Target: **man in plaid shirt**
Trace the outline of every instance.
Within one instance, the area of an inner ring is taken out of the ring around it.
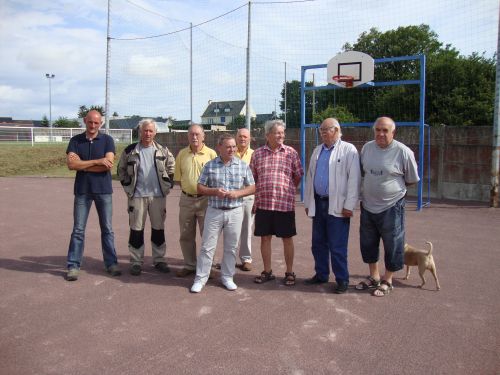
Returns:
[[[280,120],[272,120],[265,123],[266,145],[255,150],[251,160],[250,165],[256,184],[255,205],[256,210],[254,235],[261,237],[261,250],[264,266],[264,270],[261,275],[255,278],[255,282],[260,284],[275,279],[271,267],[271,242],[272,236],[281,237],[283,242],[286,269],[284,283],[289,286],[295,285],[295,274],[293,270],[294,247],[293,238],[296,234],[295,215],[295,201],[296,189],[304,173],[298,154],[293,148],[283,144],[285,136],[285,123]]]
[[[200,292],[208,280],[219,235],[222,231],[224,235],[224,251],[221,266],[221,281],[225,288],[231,291],[236,290],[238,286],[233,282],[236,260],[236,251],[240,237],[243,218],[243,197],[255,193],[255,185],[253,177],[247,163],[235,156],[236,150],[236,143],[234,137],[229,134],[224,134],[219,137],[218,146],[219,156],[207,163],[204,167],[198,180],[197,193],[208,197],[208,206],[205,217],[200,253],[197,259],[196,276],[190,292],[196,293]]]

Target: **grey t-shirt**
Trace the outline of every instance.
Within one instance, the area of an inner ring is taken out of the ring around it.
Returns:
[[[134,195],[134,197],[161,197],[162,195],[154,163],[155,148],[153,146],[147,147],[143,147],[140,143],[139,148],[139,156],[140,160],[136,188]]]
[[[370,141],[363,146],[360,159],[361,163],[362,179],[362,184],[361,197],[363,208],[372,213],[379,213],[384,211],[393,206],[398,201],[406,195],[406,184],[412,184],[419,181],[418,170],[413,151],[400,142],[393,140],[387,148],[380,148],[375,141]]]

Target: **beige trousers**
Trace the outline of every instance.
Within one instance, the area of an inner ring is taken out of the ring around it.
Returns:
[[[196,253],[196,224],[198,224],[200,235],[200,237],[203,233],[205,213],[208,205],[208,197],[189,197],[185,194],[181,194],[179,205],[179,222],[180,238],[179,240],[185,263],[184,268],[195,271],[197,258]]]

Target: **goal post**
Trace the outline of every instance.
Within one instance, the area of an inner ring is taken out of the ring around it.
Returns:
[[[359,76],[356,76],[358,70],[357,65],[361,65],[361,61],[355,60],[349,63],[349,59],[358,55],[349,55],[342,60],[342,56],[356,51],[351,51],[337,55],[340,59],[332,69],[331,63],[333,59],[327,64],[301,66],[300,109],[300,116],[301,128],[300,135],[302,164],[306,167],[306,129],[310,128],[317,129],[320,124],[314,123],[306,123],[306,92],[326,90],[353,90],[357,88],[372,89],[395,86],[418,86],[418,109],[414,118],[400,120],[393,118],[397,127],[416,127],[418,131],[418,171],[420,179],[417,185],[417,211],[430,204],[430,128],[425,123],[425,81],[426,59],[425,55],[418,55],[373,59],[374,67],[381,67],[385,64],[401,63],[414,61],[418,63],[418,78],[408,79],[376,81],[372,75],[367,74],[368,78],[362,76],[365,72],[364,68],[359,69]],[[319,70],[328,68],[328,82],[334,83],[321,86],[306,86],[306,73],[311,70]],[[349,122],[341,122],[342,127],[372,127],[375,118],[386,114],[382,113],[374,116],[371,121]],[[423,197],[425,154],[425,132],[427,128],[427,160],[428,169],[427,186],[427,195],[425,203]],[[349,82],[338,82],[338,76],[350,76]],[[301,199],[303,202],[305,178],[301,181]],[[346,65],[350,70],[347,75],[340,69],[346,69]]]

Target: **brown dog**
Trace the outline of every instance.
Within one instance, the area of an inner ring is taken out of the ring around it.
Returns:
[[[422,288],[426,281],[424,277],[425,270],[429,270],[432,274],[436,283],[436,289],[440,291],[440,285],[437,276],[435,263],[432,254],[433,246],[431,242],[425,242],[431,247],[428,251],[415,248],[405,243],[404,250],[404,263],[406,266],[406,275],[404,279],[406,280],[409,278],[410,270],[410,266],[418,266],[420,278],[422,279],[422,284],[418,287]]]

